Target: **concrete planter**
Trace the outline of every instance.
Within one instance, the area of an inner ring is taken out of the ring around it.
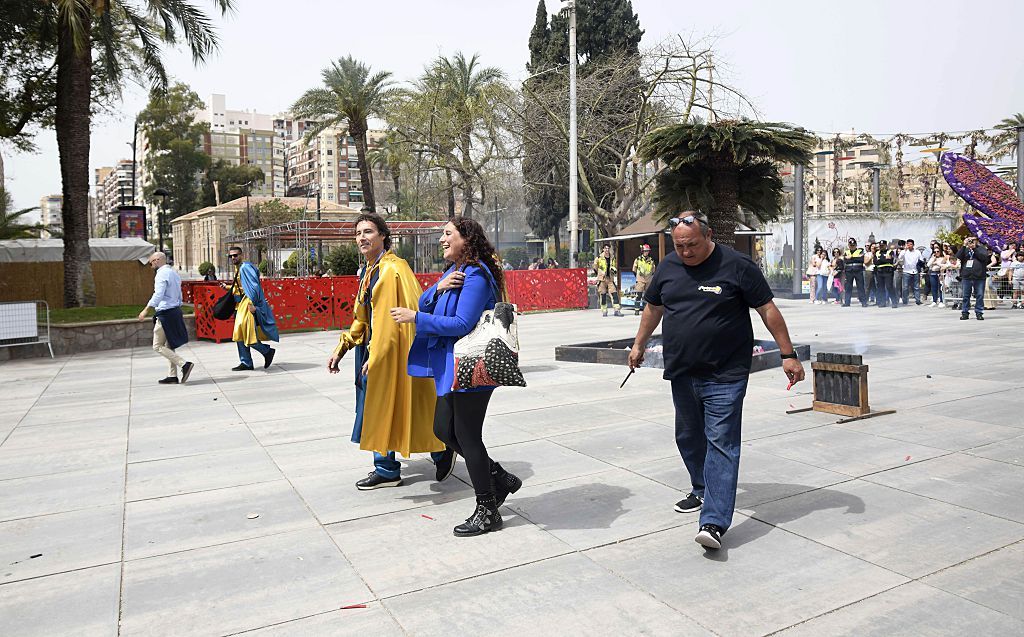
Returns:
[[[136,319],[120,320],[51,325],[50,330],[52,345],[55,356],[69,355],[83,352],[98,351],[147,346],[151,346],[153,337],[153,327],[152,320],[140,321]],[[5,360],[44,357],[50,357],[45,344],[34,344],[0,349],[0,361]],[[195,341],[195,315],[186,315],[184,318],[190,341]]]
[[[561,361],[623,365],[627,365],[629,353],[634,339],[625,339],[558,346],[555,350],[555,359]],[[763,347],[763,352],[753,354],[752,360],[751,373],[782,366],[782,360],[779,355],[778,345],[774,341],[755,339],[754,345]],[[648,349],[645,355],[644,367],[664,368],[663,356],[660,348],[662,343],[660,335],[654,335],[648,344]],[[794,344],[794,350],[802,362],[810,359],[810,346]]]

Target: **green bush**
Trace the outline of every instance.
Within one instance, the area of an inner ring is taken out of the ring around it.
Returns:
[[[501,250],[501,256],[504,261],[508,261],[513,267],[517,268],[520,266],[520,262],[524,262],[528,266],[530,261],[526,249],[521,247],[510,247]]]
[[[200,275],[205,276],[210,272],[215,271],[215,267],[213,263],[207,261],[203,261],[198,267],[198,271]]]
[[[264,259],[258,265],[258,269],[261,275],[266,276],[268,275],[270,270],[268,261]]]
[[[578,256],[578,260],[577,263],[578,267],[587,268],[589,269],[593,263],[595,257],[593,253],[588,251],[581,251]]]
[[[360,254],[358,250],[354,245],[346,244],[347,245],[338,246],[329,251],[325,256],[324,263],[325,267],[335,276],[350,275],[355,275],[359,269]]]

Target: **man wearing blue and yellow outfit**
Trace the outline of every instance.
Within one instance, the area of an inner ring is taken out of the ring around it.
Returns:
[[[228,255],[231,263],[235,268],[235,277],[232,285],[221,284],[225,289],[230,289],[236,301],[235,323],[232,338],[237,344],[240,362],[232,371],[251,371],[254,367],[250,348],[255,349],[264,356],[264,368],[269,368],[273,361],[276,350],[263,342],[266,340],[279,341],[279,335],[272,309],[266,299],[263,292],[258,269],[250,262],[243,262],[241,247],[229,247]]]

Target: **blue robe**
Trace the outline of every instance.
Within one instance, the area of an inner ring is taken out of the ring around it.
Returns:
[[[240,267],[240,282],[242,289],[256,310],[254,315],[258,326],[262,330],[269,340],[279,341],[279,334],[273,312],[263,293],[258,269],[251,262],[243,262]]]

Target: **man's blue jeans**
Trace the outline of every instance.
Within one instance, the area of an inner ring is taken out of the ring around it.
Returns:
[[[747,386],[747,378],[738,381],[721,383],[689,376],[682,376],[671,381],[672,392],[676,415],[675,426],[677,446],[691,479],[692,492],[704,499],[699,524],[715,524],[725,530],[730,527],[734,512],[740,460],[742,405]]]
[[[401,463],[396,458],[396,454],[392,451],[384,455],[374,451],[374,466],[376,473],[387,479],[392,480],[399,478],[401,470]],[[431,460],[436,463],[444,452],[431,452]]]
[[[916,304],[920,304],[920,292],[917,285],[918,275],[917,273],[911,274],[904,273],[902,276],[902,301],[904,305],[908,304],[910,293],[911,291]]]
[[[963,295],[961,309],[963,315],[969,314],[971,307],[970,300],[973,292],[974,296],[974,309],[977,316],[981,316],[984,311],[984,307],[985,279],[972,279],[962,278]]]
[[[240,362],[249,367],[254,367],[250,348],[240,341],[236,341]],[[259,352],[265,357],[272,348],[266,344],[261,342],[257,342],[252,345],[251,348]]]

